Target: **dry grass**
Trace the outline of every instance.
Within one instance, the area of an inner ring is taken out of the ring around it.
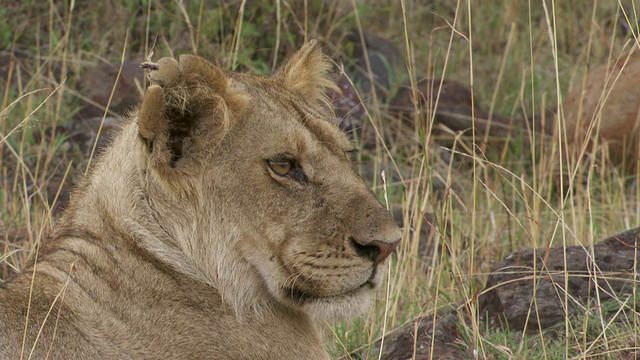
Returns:
[[[69,170],[87,161],[67,150],[55,127],[71,121],[85,100],[75,90],[81,72],[99,59],[145,58],[154,42],[156,56],[193,52],[214,59],[228,68],[254,72],[268,72],[306,38],[317,37],[329,45],[341,43],[346,29],[356,27],[383,35],[398,45],[407,60],[407,78],[414,87],[420,78],[453,79],[470,86],[478,104],[494,115],[534,117],[562,104],[561,99],[571,89],[581,86],[590,69],[618,57],[637,44],[637,28],[623,35],[619,6],[616,2],[550,1],[407,1],[375,0],[371,6],[360,2],[318,1],[264,5],[229,2],[143,1],[141,8],[122,1],[100,3],[72,0],[3,5],[6,22],[0,26],[2,54],[18,55],[0,63],[0,182],[0,255],[0,272],[20,267],[56,221],[51,210],[61,186],[72,181]],[[541,141],[534,134],[497,140],[463,136],[443,142],[431,134],[436,103],[430,103],[413,136],[377,147],[371,156],[376,174],[386,168],[386,185],[377,177],[369,179],[381,196],[385,190],[391,207],[400,207],[408,224],[404,239],[390,270],[388,285],[371,315],[350,324],[332,325],[327,337],[333,357],[347,357],[357,349],[373,360],[379,355],[368,348],[376,339],[420,315],[434,314],[441,309],[452,309],[470,322],[460,324],[461,346],[483,358],[621,358],[638,349],[639,317],[633,308],[618,314],[616,322],[585,312],[584,318],[557,330],[562,336],[487,331],[477,316],[476,300],[490,270],[507,252],[526,247],[588,245],[640,223],[640,184],[634,176],[620,174],[596,155],[568,158],[563,122],[559,121],[556,132],[563,135],[544,140],[537,149],[530,145]],[[368,110],[370,124],[383,134],[394,119],[387,119],[374,102]],[[419,253],[421,228],[432,232],[427,244],[433,251],[430,257]],[[434,179],[440,177],[448,187],[440,198],[434,195]],[[448,153],[453,161],[443,161],[438,152]],[[633,10],[625,16],[636,20]]]

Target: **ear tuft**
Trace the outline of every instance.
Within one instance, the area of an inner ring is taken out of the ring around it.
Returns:
[[[146,91],[140,108],[139,117],[139,131],[142,138],[148,141],[153,141],[158,135],[167,131],[168,126],[168,122],[165,116],[164,109],[164,93],[161,87],[157,85],[151,85]]]
[[[147,62],[141,65],[146,71],[151,84],[145,94],[140,109],[138,121],[140,137],[145,140],[155,157],[163,158],[157,163],[167,163],[174,168],[178,161],[186,155],[194,156],[215,144],[224,137],[232,125],[232,121],[246,104],[246,96],[229,88],[229,78],[222,70],[204,59],[193,55],[181,55],[179,62],[172,58],[162,58],[156,63]]]
[[[212,90],[217,93],[224,93],[226,90],[228,81],[226,76],[223,71],[203,58],[193,55],[180,55],[180,62],[181,70],[184,75],[186,83],[191,83],[204,82]]]
[[[173,85],[178,82],[181,75],[181,71],[180,66],[174,58],[166,57],[160,59],[157,63],[153,64],[153,70],[148,72],[148,77],[151,83],[151,84],[158,85],[162,87],[168,87]]]
[[[325,106],[331,109],[331,103],[327,95],[328,90],[340,91],[329,75],[332,66],[330,61],[327,56],[322,53],[321,48],[316,40],[312,40],[302,46],[274,75],[275,78],[281,80],[284,86],[306,99],[311,105],[316,107]]]

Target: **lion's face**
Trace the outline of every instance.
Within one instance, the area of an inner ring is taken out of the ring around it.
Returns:
[[[349,157],[353,148],[343,134],[312,108],[300,103],[300,99],[282,90],[283,93],[255,92],[257,105],[248,110],[243,123],[230,133],[226,142],[232,150],[221,157],[232,159],[229,177],[241,186],[230,201],[235,201],[241,210],[237,214],[238,226],[243,226],[243,240],[239,247],[243,256],[260,273],[272,296],[285,303],[309,309],[316,313],[332,316],[333,312],[357,312],[366,306],[373,290],[380,284],[383,274],[381,264],[393,250],[400,237],[399,229],[386,209],[381,206],[359,176],[353,172]],[[261,99],[274,105],[269,107],[260,106]]]
[[[161,178],[177,173],[189,181],[167,181],[166,191],[181,193],[176,196],[197,197],[196,208],[187,212],[197,214],[191,219],[174,219],[176,236],[185,237],[188,228],[194,228],[190,238],[178,240],[187,253],[191,251],[198,268],[208,272],[214,286],[221,286],[224,298],[224,282],[256,291],[236,290],[230,296],[255,296],[267,298],[318,317],[329,318],[351,317],[367,309],[373,292],[382,282],[384,263],[399,241],[401,234],[393,219],[351,167],[350,153],[354,150],[347,138],[333,125],[327,111],[322,108],[323,88],[331,85],[325,77],[327,65],[316,45],[306,45],[273,77],[263,78],[223,73],[199,58],[181,58],[181,63],[159,62],[158,74],[151,73],[152,83],[160,85],[146,94],[140,114],[140,134],[151,144],[150,163],[164,168],[156,173]],[[212,95],[201,89],[178,92],[187,97],[195,93],[206,93],[212,104],[200,105],[197,115],[208,114],[201,123],[177,134],[189,133],[178,141],[172,140],[177,124],[159,132],[156,117],[161,116],[170,121],[172,114],[193,114],[194,110],[164,111],[165,115],[154,113],[158,106],[148,101],[160,99],[166,104],[172,93],[169,84],[174,81],[184,87],[190,80],[183,75],[187,68],[207,69],[196,79],[208,79]],[[158,146],[157,141],[164,134],[167,146]],[[180,80],[165,79],[167,72]],[[153,151],[166,157],[158,160]],[[164,91],[162,96],[153,95],[157,90]],[[234,304],[243,303],[238,299],[230,299]]]

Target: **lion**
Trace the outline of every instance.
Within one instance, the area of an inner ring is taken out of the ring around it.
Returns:
[[[224,71],[200,57],[188,55],[143,64],[150,81],[139,106],[76,189],[51,238],[42,244],[21,273],[0,286],[0,358],[99,359],[327,359],[317,324],[318,320],[349,319],[366,312],[383,277],[385,265],[403,235],[392,217],[350,165],[350,152],[354,149],[348,139],[334,124],[326,93],[335,86],[328,75],[332,66],[315,41],[307,42],[274,75],[263,77]]]

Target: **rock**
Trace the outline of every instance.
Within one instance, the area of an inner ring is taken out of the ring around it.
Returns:
[[[485,289],[479,298],[480,314],[489,320],[489,325],[496,326],[504,324],[514,331],[523,330],[528,316],[527,329],[546,328],[565,321],[565,312],[572,316],[582,306],[599,294],[601,301],[632,294],[634,286],[640,285],[634,282],[635,272],[640,268],[637,248],[640,243],[640,227],[606,239],[594,246],[595,259],[591,257],[590,248],[581,246],[566,246],[566,266],[564,259],[564,248],[543,249],[527,249],[507,255],[498,265],[489,277]],[[567,288],[569,300],[565,311],[564,301],[565,281],[565,269],[569,274]],[[535,303],[533,299],[534,280],[536,290]],[[531,271],[534,267],[534,258],[536,271]],[[599,289],[596,294],[596,283]]]
[[[353,52],[351,57],[353,61],[349,62],[347,68],[355,83],[366,93],[370,93],[372,88],[370,79],[373,79],[374,83],[373,87],[380,101],[384,102],[389,98],[389,94],[393,86],[401,83],[400,78],[403,71],[402,67],[404,63],[403,57],[395,45],[387,39],[381,36],[365,31],[362,32],[362,39],[361,39],[359,30],[355,29],[347,36],[347,41],[353,42]],[[368,60],[372,75],[369,75],[367,64]]]
[[[587,78],[584,87],[580,86],[569,93],[563,105],[567,131],[568,143],[575,157],[580,156],[583,144],[588,143],[587,152],[601,151],[606,146],[608,150],[608,156],[613,165],[623,165],[628,172],[634,171],[637,167],[640,139],[640,88],[636,80],[640,77],[640,55],[629,55],[622,57],[610,65],[605,64],[592,71]]]
[[[334,93],[330,94],[341,128],[347,131],[357,130],[362,128],[366,115],[364,107],[371,105],[372,91],[375,91],[377,98],[381,103],[386,101],[389,97],[392,87],[397,86],[399,77],[402,72],[400,67],[404,62],[403,57],[393,43],[383,37],[367,32],[362,32],[362,42],[358,30],[352,30],[346,37],[346,42],[341,47],[345,48],[349,43],[353,49],[350,55],[342,60],[345,64],[344,69],[336,76],[336,82],[342,93]],[[372,88],[371,78],[375,82]],[[370,66],[371,75],[367,72]]]
[[[435,111],[435,126],[436,131],[445,127],[455,132],[468,132],[474,125],[478,135],[486,135],[494,139],[503,140],[514,134],[524,134],[533,129],[539,133],[551,133],[553,128],[550,117],[548,126],[542,127],[544,118],[538,117],[532,120],[521,118],[510,119],[497,114],[489,115],[471,95],[471,90],[461,83],[451,80],[441,81],[429,79],[423,79],[417,83],[415,95],[410,85],[402,85],[404,59],[398,49],[389,40],[369,32],[362,32],[362,40],[358,31],[354,30],[347,37],[347,43],[353,43],[353,52],[346,62],[344,73],[339,74],[336,81],[342,92],[330,95],[342,128],[348,131],[361,129],[366,116],[365,107],[371,106],[372,91],[375,91],[378,100],[382,103],[388,102],[388,114],[393,120],[400,118],[409,129],[414,130],[416,117],[422,121],[421,126],[425,126],[431,118],[431,112]],[[396,121],[386,121],[385,129],[390,136],[397,134],[404,138],[402,126]],[[372,134],[361,134],[365,144],[371,145],[375,139]],[[368,75],[367,60],[372,73]],[[347,79],[353,80],[355,87]],[[375,86],[371,86],[371,78]],[[528,136],[522,140],[527,141]]]
[[[490,115],[487,111],[480,107],[478,101],[472,98],[470,89],[457,81],[447,80],[442,81],[429,79],[422,79],[416,85],[416,106],[414,106],[413,92],[410,85],[402,85],[389,105],[389,111],[402,119],[409,126],[414,127],[416,108],[421,114],[417,117],[424,121],[423,127],[431,117],[431,112],[435,111],[435,117],[434,130],[440,124],[455,132],[464,132],[470,130],[475,125],[476,132],[480,135],[503,139],[518,133],[525,134],[530,130],[540,133],[550,133],[554,130],[551,125],[552,117],[552,112],[546,113],[549,122],[548,126],[543,126],[544,117],[537,117],[532,120],[521,118],[510,119],[497,114]]]
[[[96,145],[96,154],[100,152],[109,142],[112,138],[115,130],[119,128],[125,120],[120,117],[105,117],[103,123],[102,116],[99,116],[72,122],[62,128],[61,132],[67,136],[67,140],[71,146],[77,145],[83,155],[88,156],[90,155],[97,137],[100,130],[100,136]],[[100,127],[102,122],[102,129]]]
[[[398,329],[385,337],[384,342],[378,341],[376,344],[375,354],[379,353],[380,346],[383,345],[383,349],[381,359],[388,360],[400,360],[413,359],[418,360],[439,359],[446,360],[469,359],[474,357],[469,352],[461,349],[460,333],[458,332],[457,325],[460,321],[454,313],[450,313],[437,316],[434,325],[434,317],[430,316],[420,317]]]
[[[94,67],[86,71],[82,76],[78,86],[78,91],[92,102],[85,104],[79,114],[80,119],[87,119],[95,117],[102,117],[104,114],[104,109],[107,105],[120,67],[120,63],[104,62],[100,62]],[[111,101],[109,110],[113,113],[109,116],[117,115],[122,116],[137,104],[140,98],[140,94],[136,82],[142,86],[144,74],[139,65],[139,61],[131,60],[127,60],[123,65],[119,80]]]
[[[341,70],[336,79],[336,83],[340,90],[340,92],[331,92],[329,95],[331,101],[334,107],[337,118],[337,125],[346,132],[350,132],[362,128],[366,113],[364,109],[364,105],[358,95],[358,90],[356,90],[349,80],[348,75]]]

